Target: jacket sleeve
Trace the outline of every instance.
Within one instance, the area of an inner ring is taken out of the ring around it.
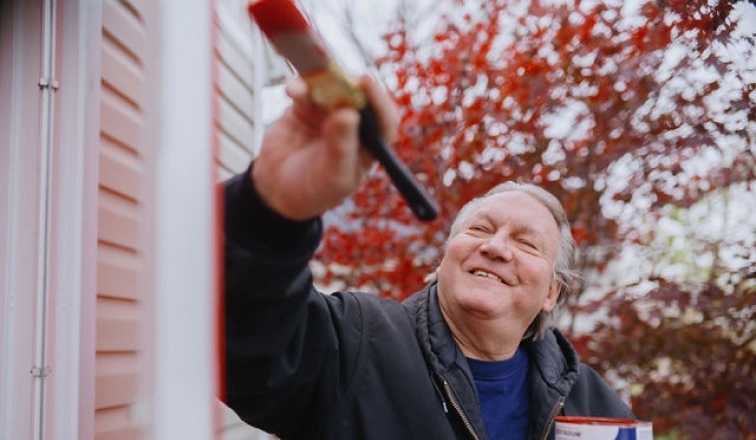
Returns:
[[[359,321],[349,317],[359,317],[358,305],[347,296],[335,295],[325,296],[314,289],[308,264],[322,237],[322,222],[320,218],[299,222],[283,218],[266,206],[257,194],[250,177],[251,166],[248,171],[227,181],[224,186],[225,238],[224,260],[225,328],[225,401],[246,422],[282,437],[294,431],[313,429],[324,413],[344,391],[346,366],[356,362],[347,342],[358,340],[360,331]]]

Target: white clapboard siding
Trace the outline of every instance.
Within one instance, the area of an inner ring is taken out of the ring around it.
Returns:
[[[256,85],[258,80],[255,74],[253,38],[260,38],[252,33],[250,24],[243,14],[243,6],[238,2],[218,2],[216,13],[216,65],[215,70],[217,101],[216,121],[215,121],[218,151],[219,178],[224,179],[245,169],[259,144],[261,124],[259,114],[259,89]]]

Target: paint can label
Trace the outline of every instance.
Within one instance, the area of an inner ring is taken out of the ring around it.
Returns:
[[[555,419],[555,440],[653,440],[652,425],[650,422],[637,421],[631,419],[588,417],[576,417],[560,416]]]

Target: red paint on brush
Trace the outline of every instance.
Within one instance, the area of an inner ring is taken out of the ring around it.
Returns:
[[[307,32],[310,26],[303,13],[299,10],[294,2],[290,0],[260,0],[251,2],[248,6],[248,12],[268,38],[272,38],[277,34],[283,32]]]
[[[303,77],[322,71],[327,68],[331,59],[330,55],[324,43],[294,0],[260,0],[250,2],[248,9],[250,16],[257,24],[279,54],[286,58]]]

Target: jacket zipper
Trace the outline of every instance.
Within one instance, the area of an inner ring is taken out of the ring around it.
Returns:
[[[469,434],[471,435],[474,440],[479,440],[479,438],[468,419],[457,402],[453,395],[449,384],[446,379],[442,379],[445,393],[455,411],[460,417]]]
[[[438,395],[440,401],[441,401],[443,409],[445,414],[448,414],[448,409],[444,395],[444,394],[439,388],[436,380],[433,380],[432,382],[435,390]]]
[[[562,409],[564,405],[564,397],[560,397],[560,399],[552,410],[549,416],[548,420],[547,427],[542,437],[542,440],[546,440],[548,437],[552,429],[555,422],[556,417]]]

